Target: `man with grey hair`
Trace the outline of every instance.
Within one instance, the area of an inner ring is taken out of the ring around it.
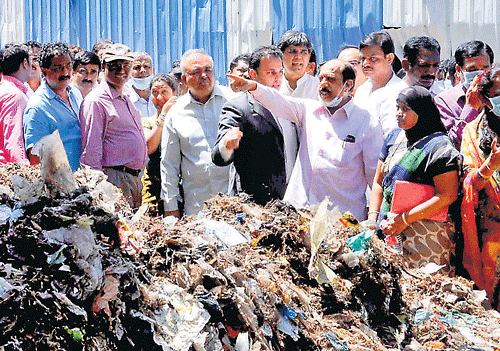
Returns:
[[[204,201],[216,194],[221,192],[226,193],[229,187],[229,167],[218,167],[212,163],[211,157],[212,149],[216,141],[220,111],[225,102],[233,96],[232,91],[226,87],[215,85],[215,78],[213,68],[213,59],[201,49],[194,49],[186,52],[181,59],[182,82],[188,87],[188,93],[179,97],[166,116],[162,138],[162,150],[161,171],[162,185],[161,196],[164,201],[165,216],[181,217],[179,202],[184,201],[184,215],[195,215],[202,209]],[[179,188],[179,174],[182,180],[185,199],[181,199]]]
[[[131,78],[129,82],[130,86],[132,87],[130,97],[132,102],[143,118],[152,116],[156,114],[156,109],[150,97],[150,84],[154,76],[153,64],[150,55],[145,52],[136,52],[134,55],[134,59],[132,63]]]

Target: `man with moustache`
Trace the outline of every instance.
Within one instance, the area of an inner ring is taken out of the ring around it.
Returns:
[[[141,177],[148,160],[147,145],[141,122],[141,116],[132,103],[124,88],[126,83],[130,76],[132,62],[134,58],[129,48],[122,44],[115,43],[104,49],[101,56],[104,68],[104,78],[98,86],[89,93],[83,103],[80,112],[80,120],[82,128],[82,147],[81,164],[96,169],[101,170],[108,176],[108,180],[122,190],[123,195],[132,208],[138,208],[142,201],[142,188]]]
[[[178,186],[180,174],[184,191],[184,214],[189,215],[196,215],[203,207],[204,201],[221,192],[226,194],[229,189],[229,167],[217,167],[211,160],[212,149],[216,141],[220,111],[225,102],[234,95],[231,89],[223,86],[215,85],[215,77],[213,69],[213,59],[201,49],[195,49],[185,52],[181,59],[182,80],[188,88],[188,93],[178,97],[177,102],[170,108],[165,119],[161,145],[162,149],[161,171],[162,187],[161,196],[164,201],[165,216],[181,217],[179,204],[182,200]]]
[[[297,136],[295,128],[290,121],[274,116],[264,107],[254,99],[250,93],[246,92],[229,101],[223,106],[220,117],[217,141],[212,152],[212,161],[219,166],[226,166],[233,162],[240,178],[242,191],[252,196],[255,202],[262,205],[273,199],[282,199],[285,192],[287,181],[291,175],[297,152]],[[282,52],[274,46],[263,46],[252,53],[249,62],[249,74],[252,80],[269,87],[279,90],[282,80]]]
[[[253,97],[274,115],[278,115],[296,123],[301,127],[299,153],[283,200],[299,208],[317,205],[326,197],[343,212],[351,211],[358,220],[366,219],[366,200],[365,191],[367,186],[372,184],[383,140],[382,131],[378,122],[371,117],[369,112],[354,104],[350,95],[355,82],[355,71],[351,64],[342,60],[333,59],[320,67],[318,89],[320,101],[287,97],[272,89],[256,82],[233,76],[230,77],[238,81],[240,90],[250,91]]]
[[[490,46],[481,41],[474,40],[463,44],[458,47],[455,52],[455,68],[461,78],[461,83],[438,94],[435,98],[435,102],[440,112],[442,121],[457,150],[460,150],[462,138],[462,131],[466,124],[475,119],[483,105],[477,87],[480,78],[475,79],[475,77],[483,73],[486,68],[490,67],[494,60],[494,55]]]
[[[370,33],[361,40],[360,45],[362,70],[367,79],[364,83],[359,86],[354,97],[354,102],[364,108],[370,111],[375,120],[379,121],[382,127],[385,137],[397,125],[394,114],[393,115],[389,105],[394,102],[388,100],[388,96],[381,92],[383,88],[391,86],[402,81],[393,71],[392,65],[395,59],[394,46],[392,39],[388,33],[384,31]]]
[[[33,96],[29,100],[27,107],[24,113],[23,120],[25,143],[28,156],[32,164],[39,164],[39,157],[31,152],[36,143],[43,137],[58,130],[67,155],[70,166],[73,171],[79,168],[79,162],[81,151],[81,136],[78,115],[82,100],[81,95],[76,92],[74,88],[70,87],[70,81],[72,73],[72,60],[68,45],[64,43],[50,43],[43,46],[39,53],[38,58],[43,77],[40,85]]]
[[[387,135],[390,130],[397,128],[396,113],[396,99],[401,91],[410,86],[418,85],[428,89],[433,96],[442,91],[442,87],[436,80],[436,75],[439,68],[440,58],[440,46],[436,39],[426,36],[419,36],[408,39],[404,46],[404,57],[402,61],[402,66],[406,76],[399,82],[386,87],[380,90],[380,94],[385,96],[384,102],[376,106],[375,113],[380,113],[385,112],[387,119],[392,125],[391,129],[384,128],[384,134]]]
[[[284,78],[281,85],[280,90],[283,94],[294,97],[318,99],[317,92],[318,78],[307,73],[308,68],[313,46],[311,41],[305,33],[291,30],[283,34],[277,46],[283,53]]]
[[[138,52],[134,54],[134,59],[132,63],[131,77],[129,83],[132,87],[131,100],[138,111],[143,118],[152,116],[156,114],[156,108],[151,98],[150,84],[154,76],[153,64],[150,55],[145,52]]]
[[[31,61],[32,69],[31,73],[30,78],[27,83],[28,88],[27,97],[31,97],[39,86],[41,82],[41,78],[42,74],[38,60],[38,55],[40,50],[42,46],[39,42],[31,40],[24,43],[29,49],[29,54]]]
[[[97,55],[92,52],[86,51],[79,51],[75,56],[73,66],[73,71],[72,82],[71,84],[77,88],[81,94],[84,99],[87,95],[96,85],[101,63]]]

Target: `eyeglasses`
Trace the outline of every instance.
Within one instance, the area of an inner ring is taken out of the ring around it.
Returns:
[[[204,73],[208,75],[212,73],[213,73],[213,68],[214,67],[208,66],[204,68],[198,68],[193,70],[187,71],[186,72],[187,75],[192,76],[199,76],[203,74]]]
[[[107,63],[106,66],[110,71],[121,70],[128,70],[131,68],[131,64],[128,62],[121,62],[121,63],[113,61],[114,62]]]
[[[65,71],[69,71],[72,70],[72,64],[70,61],[69,63],[62,65],[56,65],[49,67],[49,70],[55,73],[59,72],[64,73]]]
[[[298,55],[303,56],[310,54],[310,51],[307,49],[298,50],[294,48],[286,48],[284,52],[288,54],[294,55]]]

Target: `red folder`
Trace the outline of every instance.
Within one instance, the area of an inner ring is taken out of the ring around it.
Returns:
[[[414,183],[400,180],[396,180],[394,187],[393,196],[390,212],[398,214],[409,210],[433,197],[435,192],[435,188],[429,185]],[[442,222],[447,222],[448,206],[439,212],[428,218],[428,219]]]

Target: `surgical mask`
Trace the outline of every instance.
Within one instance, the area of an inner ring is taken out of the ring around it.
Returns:
[[[150,85],[153,78],[153,75],[150,75],[150,76],[142,78],[137,78],[131,77],[131,80],[132,86],[139,90],[146,90],[150,88]]]
[[[342,92],[345,86],[345,84],[344,82],[340,95],[327,102],[322,99],[321,100],[322,103],[325,107],[330,108],[334,108],[338,106],[342,101],[343,97]]]
[[[500,117],[500,96],[496,96],[492,98],[489,98],[489,100],[492,106],[491,111],[498,117]]]
[[[469,88],[471,83],[476,76],[484,72],[482,71],[484,70],[474,70],[476,71],[472,71],[468,72],[462,71],[464,79],[463,83],[467,90]]]

